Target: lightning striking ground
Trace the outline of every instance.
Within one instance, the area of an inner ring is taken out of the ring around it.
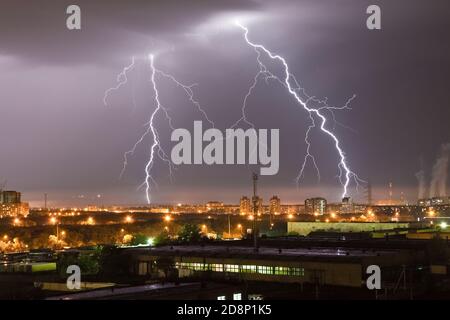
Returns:
[[[348,105],[354,97],[350,98],[343,107],[332,107],[327,104],[327,100],[319,100],[313,97],[309,97],[301,87],[295,77],[290,73],[288,64],[282,56],[273,53],[264,46],[250,41],[248,35],[249,29],[238,22],[235,23],[244,31],[244,36],[246,43],[256,51],[259,69],[245,97],[242,109],[242,117],[232,126],[236,126],[241,120],[254,127],[254,125],[247,118],[245,112],[248,97],[250,96],[258,81],[263,76],[265,80],[274,79],[280,82],[294,98],[299,105],[307,112],[311,122],[305,134],[305,142],[307,146],[305,157],[298,175],[296,178],[297,185],[304,174],[305,167],[310,159],[315,167],[320,180],[320,172],[315,159],[310,150],[311,146],[310,136],[311,130],[316,127],[316,117],[320,122],[320,130],[332,139],[336,150],[339,156],[338,170],[339,170],[338,178],[343,188],[342,198],[347,196],[350,182],[353,178],[357,186],[363,181],[350,169],[344,152],[341,147],[340,142],[336,135],[326,127],[327,119],[322,111],[327,110],[331,113],[334,120],[334,110],[348,109]],[[263,51],[270,59],[280,61],[284,68],[285,78],[281,79],[270,72],[260,59]],[[317,103],[322,106],[317,108],[312,108],[307,105],[311,102]],[[308,98],[303,101],[298,92],[301,92]],[[293,82],[295,87],[290,83]]]

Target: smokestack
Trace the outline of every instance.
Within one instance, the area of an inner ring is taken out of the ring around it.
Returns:
[[[430,197],[446,197],[446,188],[448,173],[448,165],[450,150],[450,143],[448,143],[441,145],[440,152],[438,156],[432,169],[432,174],[430,186]]]

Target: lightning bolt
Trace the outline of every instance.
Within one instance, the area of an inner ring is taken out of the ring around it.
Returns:
[[[133,55],[131,64],[123,68],[123,70],[118,74],[116,79],[117,85],[106,90],[104,94],[103,101],[104,105],[107,106],[107,100],[111,92],[115,91],[119,89],[125,84],[128,82],[127,72],[133,69],[135,65],[135,59]],[[134,99],[133,102],[134,104]]]
[[[208,116],[206,112],[202,107],[200,103],[196,100],[193,89],[197,84],[187,85],[177,80],[174,76],[156,68],[154,62],[155,58],[153,54],[148,55],[150,63],[151,75],[150,80],[154,96],[156,107],[151,113],[149,121],[144,125],[145,129],[143,133],[135,143],[132,148],[124,153],[122,170],[121,170],[119,178],[121,178],[126,170],[129,161],[129,157],[134,154],[138,146],[146,140],[147,136],[151,135],[152,143],[150,147],[149,157],[145,167],[145,179],[138,189],[145,187],[145,191],[147,203],[151,204],[151,192],[153,187],[158,187],[158,184],[151,174],[156,158],[157,157],[168,165],[170,181],[172,181],[174,167],[170,159],[164,149],[161,145],[158,131],[155,125],[155,117],[159,112],[163,112],[168,122],[168,126],[173,130],[175,129],[168,111],[161,102],[157,82],[157,76],[165,78],[172,82],[177,86],[183,89],[188,99],[209,123],[214,128],[215,124]],[[117,77],[118,85],[105,91],[104,99],[104,103],[111,92],[117,90],[122,86],[127,83],[127,72],[135,66],[135,60],[133,56],[131,65],[125,67]],[[133,103],[134,105],[134,96]]]
[[[194,93],[192,88],[198,85],[196,83],[189,85],[184,84],[179,81],[173,76],[160,70],[155,68],[155,72],[160,75],[174,82],[175,84],[183,89],[188,97],[188,99],[197,109],[203,116],[206,120],[213,128],[215,127],[215,123],[209,118],[206,112],[195,98]]]
[[[153,142],[150,149],[150,154],[149,159],[145,167],[145,172],[146,176],[144,181],[146,189],[146,196],[148,204],[152,203],[150,194],[151,188],[151,181],[154,181],[150,173],[154,163],[154,159],[155,149],[161,150],[160,142],[159,137],[153,123],[156,115],[158,111],[162,109],[161,104],[159,98],[159,93],[157,87],[155,78],[156,70],[154,66],[154,57],[151,53],[149,56],[150,62],[150,66],[152,71],[151,76],[151,81],[155,95],[156,108],[154,110],[151,115],[150,120],[148,123],[148,127],[147,132],[152,132],[153,138]]]
[[[316,127],[316,119],[320,122],[319,127],[322,132],[331,138],[334,143],[335,148],[339,156],[338,171],[338,177],[343,189],[342,194],[342,198],[347,196],[350,182],[353,178],[358,188],[359,182],[365,182],[357,176],[350,168],[339,140],[335,134],[326,127],[327,119],[324,114],[324,111],[329,111],[335,121],[334,111],[337,110],[349,109],[348,105],[355,96],[349,99],[343,107],[333,107],[328,105],[327,99],[322,100],[308,96],[294,76],[290,73],[288,64],[282,56],[273,53],[264,46],[250,41],[248,35],[249,29],[236,21],[237,26],[241,28],[244,32],[244,38],[247,44],[253,48],[256,52],[259,69],[244,99],[242,110],[242,116],[233,126],[242,121],[252,126],[254,125],[247,118],[245,112],[248,98],[258,83],[259,79],[263,78],[266,82],[271,79],[275,80],[282,84],[288,91],[299,105],[307,112],[311,122],[305,134],[306,152],[302,165],[296,179],[297,184],[304,175],[304,171],[309,160],[312,162],[317,172],[318,177],[320,180],[320,172],[314,156],[311,152],[310,132]],[[281,62],[284,68],[285,78],[281,79],[269,71],[261,60],[261,53],[263,52],[271,59]],[[307,106],[311,103],[319,104],[319,108],[314,108]],[[300,96],[300,93],[307,97],[304,101]]]

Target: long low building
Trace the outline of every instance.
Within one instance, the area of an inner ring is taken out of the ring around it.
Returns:
[[[410,227],[411,223],[391,222],[327,222],[288,222],[287,229],[288,233],[296,233],[303,236],[306,236],[312,232],[317,231],[327,231],[350,232],[363,232],[384,231],[398,229],[406,229]]]
[[[261,247],[256,251],[251,247],[231,247],[207,245],[203,246],[171,246],[155,248],[134,248],[124,249],[122,253],[129,256],[131,274],[146,277],[161,277],[161,269],[176,271],[179,278],[190,278],[201,277],[202,279],[244,281],[264,281],[284,283],[307,283],[336,286],[360,287],[364,284],[367,277],[366,270],[369,265],[377,265],[388,274],[397,274],[401,271],[402,265],[416,264],[423,259],[423,252],[416,250],[369,250],[345,248],[298,248],[282,249],[267,247]]]

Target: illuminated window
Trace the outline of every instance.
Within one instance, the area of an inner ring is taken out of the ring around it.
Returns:
[[[233,296],[233,300],[242,300],[242,294],[240,293],[234,293]]]
[[[256,265],[241,265],[241,272],[244,273],[255,273],[257,272],[257,268]]]
[[[201,271],[205,269],[204,266],[204,264],[202,263],[192,263],[192,270],[199,271]]]
[[[295,276],[304,276],[305,272],[304,268],[299,267],[271,266],[244,265],[230,264],[208,264],[193,262],[176,262],[175,267],[179,269],[187,269],[197,271],[206,271],[208,270],[214,272],[247,273],[254,273],[270,275]]]
[[[257,272],[260,274],[273,274],[273,267],[269,266],[257,266]]]
[[[218,295],[217,300],[226,300],[226,297],[224,296],[219,296]]]
[[[192,263],[180,262],[182,263],[177,263],[175,264],[176,268],[188,269],[191,270],[200,271],[204,270],[205,265],[202,263]]]
[[[290,275],[293,276],[304,276],[304,268],[292,267],[294,268],[290,268]]]
[[[224,265],[225,271],[226,272],[232,272],[236,273],[239,272],[239,265],[226,264]]]
[[[222,264],[210,264],[209,266],[209,270],[213,271],[214,272],[223,272],[224,269]]]
[[[275,270],[274,274],[277,275],[289,275],[290,273],[289,274],[290,268],[288,267],[276,267],[274,268]]]

